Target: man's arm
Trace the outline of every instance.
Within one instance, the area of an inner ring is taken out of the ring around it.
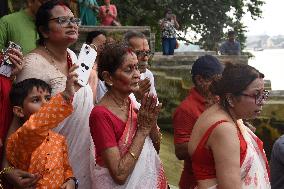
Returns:
[[[175,144],[175,151],[176,157],[180,160],[184,160],[190,158],[188,151],[188,142],[183,142],[185,143]]]
[[[174,132],[175,152],[176,156],[179,160],[183,160],[188,158],[190,157],[188,151],[188,144],[193,127],[195,123],[196,119],[186,111],[180,108],[178,108],[175,113],[173,119]]]

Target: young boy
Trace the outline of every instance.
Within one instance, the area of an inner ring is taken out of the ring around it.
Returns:
[[[43,81],[38,79],[27,79],[13,86],[10,95],[12,105],[14,114],[23,125],[7,139],[6,155],[9,163],[16,168],[36,174],[40,174],[41,178],[36,185],[36,189],[41,189],[46,188],[50,189],[69,188],[76,189],[78,185],[78,181],[73,175],[72,169],[69,164],[67,151],[67,144],[64,136],[58,134],[50,130],[55,127],[73,112],[72,99],[74,94],[79,88],[77,84],[73,84],[77,81],[77,76],[74,71],[77,66],[73,66],[70,70],[64,91],[51,98],[51,89],[49,85]]]

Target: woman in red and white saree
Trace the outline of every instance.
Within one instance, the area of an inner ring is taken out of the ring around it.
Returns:
[[[161,162],[155,148],[160,141],[160,134],[156,124],[161,105],[157,105],[157,97],[146,94],[142,100],[140,110],[136,109],[129,97],[129,94],[139,89],[138,82],[140,78],[140,74],[137,65],[138,61],[136,55],[120,44],[108,44],[98,58],[98,72],[100,79],[105,81],[108,91],[96,107],[92,111],[90,118],[90,128],[96,151],[96,165],[92,166],[92,189],[134,188],[167,189],[167,182]]]
[[[213,82],[211,86],[211,92],[220,97],[220,102],[211,106],[200,116],[193,128],[191,140],[189,143],[189,153],[192,159],[192,166],[194,174],[198,182],[197,189],[242,189],[267,189],[271,188],[269,180],[269,168],[263,146],[262,141],[247,127],[243,124],[242,119],[246,119],[253,118],[259,115],[261,111],[265,101],[268,97],[268,93],[264,88],[264,75],[254,68],[248,65],[240,64],[233,64],[227,63],[220,80]]]

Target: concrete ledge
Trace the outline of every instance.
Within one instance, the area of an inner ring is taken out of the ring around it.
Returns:
[[[175,52],[173,56],[178,55],[178,56],[183,55],[189,55],[198,56],[202,56],[207,54],[208,55],[216,55],[216,52],[214,51],[203,51],[199,50],[201,51],[195,51],[179,52]],[[162,52],[156,52],[155,55],[161,55],[162,57]]]
[[[202,56],[210,53],[200,51],[198,52],[178,53],[171,55],[165,56],[167,55],[162,55],[161,52],[156,52],[152,59],[153,66],[167,66],[172,67],[170,66],[185,65],[192,65],[197,58],[199,58],[199,56]],[[221,63],[225,63],[229,62],[234,63],[239,63],[248,64],[248,57],[243,55],[237,56],[232,56],[216,55],[212,55],[215,56]]]
[[[71,49],[77,54],[79,54],[79,52],[83,43],[85,42],[87,34],[92,31],[103,31],[107,33],[107,35],[112,37],[116,40],[118,41],[122,40],[124,33],[130,30],[133,30],[141,32],[147,37],[150,42],[151,46],[154,46],[155,42],[153,41],[154,39],[151,34],[151,28],[148,26],[80,26],[79,29],[79,38],[75,44],[71,46]]]
[[[86,32],[102,30],[108,32],[114,32],[116,31],[125,32],[129,30],[133,30],[143,32],[148,31],[150,33],[151,30],[150,26],[80,26],[79,28],[79,32]]]

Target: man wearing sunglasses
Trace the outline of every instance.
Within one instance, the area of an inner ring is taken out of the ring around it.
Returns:
[[[128,31],[124,36],[124,40],[127,45],[131,48],[136,55],[138,60],[138,68],[140,72],[141,76],[140,77],[139,88],[140,88],[139,92],[136,93],[135,96],[138,100],[141,99],[146,92],[149,92],[155,95],[157,95],[154,82],[154,78],[153,73],[147,68],[149,67],[148,62],[151,58],[153,55],[149,47],[148,41],[143,33],[135,31]]]
[[[22,47],[23,53],[24,55],[36,48],[36,41],[38,37],[36,30],[35,23],[35,16],[38,9],[44,2],[49,1],[47,0],[26,0],[27,7],[24,9],[14,13],[5,16],[0,19],[0,50],[5,49],[3,48],[7,47],[9,41],[13,41],[14,42]]]

